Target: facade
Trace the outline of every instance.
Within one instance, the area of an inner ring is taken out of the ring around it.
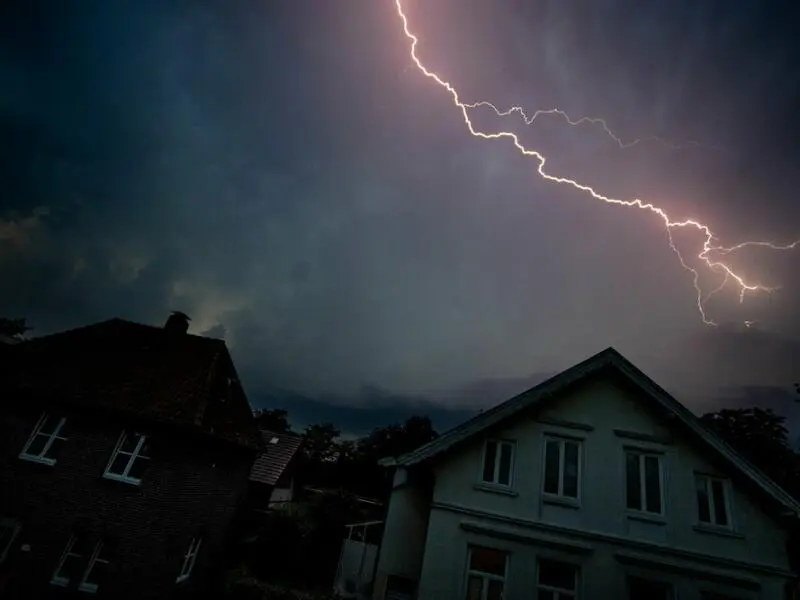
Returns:
[[[0,597],[16,599],[87,595],[111,598],[189,598],[210,585],[233,516],[245,493],[249,471],[262,442],[224,342],[187,334],[186,317],[174,314],[163,329],[117,319],[17,344],[0,379],[4,396],[0,417]]]
[[[294,500],[296,488],[296,470],[298,452],[302,442],[302,437],[295,435],[261,430],[264,449],[258,456],[253,464],[249,478],[249,489],[248,493],[252,508],[256,509],[267,510]]]
[[[792,549],[800,504],[701,425],[697,418],[616,352],[610,348],[525,393],[482,414],[410,454],[384,462],[396,469],[373,589],[373,599],[466,600],[567,599],[696,600],[750,599],[775,600],[790,598],[797,577]]]

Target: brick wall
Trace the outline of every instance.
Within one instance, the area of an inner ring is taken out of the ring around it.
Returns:
[[[252,457],[220,445],[175,435],[166,429],[138,428],[153,435],[152,457],[139,487],[101,477],[125,423],[78,412],[67,414],[68,440],[61,448],[54,467],[21,460],[17,457],[42,411],[33,406],[24,411],[3,413],[0,425],[0,516],[18,519],[23,525],[5,565],[0,565],[0,596],[10,598],[36,598],[64,592],[48,583],[74,527],[83,527],[90,537],[109,536],[117,544],[108,579],[95,596],[115,598],[177,598],[207,587],[228,527],[245,490]],[[180,584],[175,583],[191,539],[202,531],[203,543],[190,579]],[[29,551],[21,552],[22,545],[31,546]]]

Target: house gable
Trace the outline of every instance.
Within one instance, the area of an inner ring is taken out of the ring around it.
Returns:
[[[797,517],[800,513],[799,503],[701,423],[697,417],[611,347],[533,388],[484,412],[467,422],[447,432],[435,440],[399,458],[384,460],[381,464],[409,467],[432,461],[437,462],[449,453],[473,447],[488,435],[531,413],[546,413],[554,410],[578,388],[594,381],[612,381],[636,399],[625,413],[612,415],[617,428],[625,432],[625,422],[631,415],[640,414],[652,415],[647,421],[660,426],[650,435],[663,437],[678,436],[709,457],[713,463],[723,465],[724,470],[734,473],[758,493],[781,506],[780,515]],[[603,415],[594,415],[593,418],[602,420]]]

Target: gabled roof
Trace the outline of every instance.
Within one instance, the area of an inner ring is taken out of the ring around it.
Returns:
[[[92,410],[109,411],[124,417],[140,418],[177,427],[253,449],[260,448],[261,440],[247,399],[238,384],[228,387],[229,378],[235,382],[235,369],[224,341],[172,331],[119,319],[110,320],[25,341],[13,347],[8,358],[9,369],[3,374],[4,384],[21,403],[30,398],[63,403]]]
[[[265,450],[255,460],[250,473],[250,481],[271,485],[275,485],[301,446],[302,438],[292,434],[282,434],[261,430]]]
[[[398,458],[383,459],[380,463],[385,466],[411,466],[421,463],[444,453],[490,428],[510,419],[522,411],[538,406],[576,383],[607,370],[617,373],[644,392],[642,398],[663,409],[699,441],[751,481],[760,489],[789,509],[796,515],[800,515],[800,503],[706,427],[695,415],[659,386],[613,348],[607,349],[560,373],[540,384],[484,412],[445,433],[431,442]]]

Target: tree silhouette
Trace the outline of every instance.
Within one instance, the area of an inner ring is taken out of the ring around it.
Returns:
[[[800,464],[799,457],[790,444],[785,417],[776,414],[771,410],[754,407],[741,409],[725,409],[703,415],[700,420],[747,459],[760,469],[793,496],[800,497],[800,486],[797,482]]]
[[[32,327],[28,326],[26,318],[8,318],[0,317],[0,335],[4,335],[19,340],[23,339],[26,333],[32,330]]]
[[[280,409],[259,409],[254,411],[254,416],[259,428],[277,433],[290,433],[291,429],[286,410]]]

